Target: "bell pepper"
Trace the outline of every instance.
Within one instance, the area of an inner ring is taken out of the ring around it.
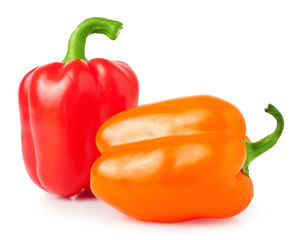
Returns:
[[[24,77],[19,86],[19,105],[21,124],[22,153],[26,169],[30,177],[35,184],[46,191],[63,196],[72,196],[78,193],[84,188],[90,191],[90,170],[93,163],[100,154],[95,145],[95,138],[97,130],[104,121],[120,111],[137,106],[138,100],[138,81],[136,75],[126,63],[98,58],[87,61],[84,51],[87,36],[94,33],[102,33],[114,41],[117,37],[118,33],[122,27],[122,23],[102,18],[91,18],[82,22],[72,34],[69,41],[67,54],[62,63],[56,62],[35,68]]]
[[[106,121],[97,132],[96,141],[97,146],[102,154],[94,163],[91,170],[91,189],[95,196],[130,217],[144,221],[165,222],[178,222],[202,217],[215,218],[224,218],[238,214],[248,206],[253,196],[253,184],[249,174],[248,167],[251,161],[275,145],[283,130],[284,123],[282,116],[274,106],[270,105],[265,110],[277,119],[277,128],[273,133],[257,142],[250,142],[246,136],[246,125],[242,114],[235,106],[221,99],[211,96],[203,95],[165,101],[137,107],[118,114]]]

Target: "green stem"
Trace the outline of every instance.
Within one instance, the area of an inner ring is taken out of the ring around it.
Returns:
[[[273,116],[274,116],[277,121],[277,125],[275,131],[271,134],[256,142],[251,142],[244,140],[247,150],[247,155],[246,160],[242,169],[242,170],[245,174],[249,176],[249,170],[248,168],[250,163],[256,158],[274,146],[277,142],[283,131],[284,125],[284,120],[282,115],[273,105],[269,104],[265,111]]]
[[[115,21],[103,18],[90,18],[83,21],[76,29],[72,34],[69,40],[67,53],[65,57],[62,62],[65,64],[69,61],[73,59],[81,59],[87,61],[85,54],[85,48],[86,38],[91,34],[95,33],[104,34],[112,40],[116,39],[119,33],[122,28],[122,23]]]

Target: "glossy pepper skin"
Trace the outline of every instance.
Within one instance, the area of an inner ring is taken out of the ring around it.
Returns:
[[[81,23],[71,36],[66,57],[62,63],[57,62],[38,67],[29,72],[22,80],[19,87],[19,104],[21,124],[22,152],[26,169],[33,182],[41,188],[52,193],[63,196],[72,196],[78,193],[84,188],[90,191],[90,169],[95,159],[100,156],[95,144],[96,133],[101,124],[110,117],[124,110],[137,106],[138,98],[138,81],[136,75],[128,65],[122,62],[98,58],[87,61],[84,55],[84,50],[86,37],[93,33],[102,33],[114,40],[122,26],[120,22],[99,18],[90,18]]]
[[[271,105],[266,110],[277,119],[277,128],[275,132],[255,143],[249,142],[245,136],[246,128],[245,121],[242,114],[234,105],[215,97],[202,95],[165,101],[138,107],[119,113],[105,122],[100,128],[96,137],[97,146],[102,154],[93,165],[91,171],[91,189],[95,196],[109,204],[130,217],[141,220],[159,222],[176,222],[189,220],[202,217],[221,218],[233,216],[244,210],[252,200],[253,194],[253,184],[248,174],[248,165],[253,159],[273,146],[279,137],[283,129],[283,118],[276,108]]]

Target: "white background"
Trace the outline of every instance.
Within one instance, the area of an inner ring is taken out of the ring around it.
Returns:
[[[86,1],[17,1],[11,0],[0,2],[0,76],[1,118],[0,131],[1,163],[0,170],[1,195],[0,199],[1,239],[165,239],[235,239],[272,238],[297,239],[297,216],[298,212],[297,181],[298,162],[297,151],[298,117],[297,109],[298,99],[297,91],[298,63],[298,1],[264,1],[260,0],[240,1],[168,1],[164,0],[154,1],[104,0]],[[140,104],[188,95],[211,94],[229,101],[237,106],[246,118],[247,134],[253,142],[274,131],[276,121],[262,110],[270,103],[276,106],[283,114],[285,121],[285,129],[277,145],[252,163],[250,170],[255,189],[255,195],[249,207],[239,215],[226,219],[200,219],[188,222],[171,224],[161,224],[140,222],[129,218],[119,213],[99,200],[90,198],[83,193],[71,199],[60,198],[42,191],[31,182],[24,168],[21,152],[19,115],[17,97],[18,86],[23,76],[32,68],[54,61],[62,61],[66,52],[69,35],[82,20],[91,17],[104,17],[120,21],[124,24],[124,28],[116,41],[111,41],[106,36],[93,35],[88,38],[86,46],[86,55],[88,59],[99,57],[127,62],[134,70],[138,76],[140,84]]]

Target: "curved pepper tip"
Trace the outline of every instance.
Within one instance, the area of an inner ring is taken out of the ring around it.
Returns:
[[[110,38],[111,40],[115,40],[118,36],[120,31],[123,27],[123,24],[120,22],[103,18],[93,17],[94,18],[89,18],[83,21],[75,30],[72,34],[69,40],[67,53],[65,57],[62,62],[64,64],[73,59],[81,59],[87,62],[85,55],[85,48],[86,38],[90,35],[94,33],[103,34]]]
[[[249,175],[249,170],[248,168],[250,163],[256,158],[274,146],[277,142],[283,131],[284,127],[284,120],[282,115],[277,108],[272,105],[273,104],[268,104],[268,108],[265,108],[265,112],[269,113],[271,115],[276,119],[277,123],[275,131],[262,139],[256,142],[249,142],[245,140],[244,141],[246,145],[247,151],[247,155],[246,160],[242,169],[242,173],[243,171],[248,177]]]

